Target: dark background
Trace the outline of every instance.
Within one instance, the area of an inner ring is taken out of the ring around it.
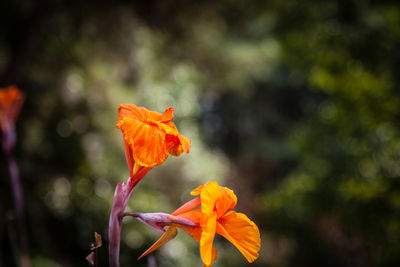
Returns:
[[[124,157],[120,131],[115,126],[119,103],[134,103],[160,112],[173,105],[176,109],[174,121],[182,133],[192,140],[191,154],[168,159],[164,164],[153,169],[134,190],[128,210],[147,212],[170,212],[189,199],[191,190],[208,180],[214,180],[233,189],[240,199],[235,210],[247,214],[260,227],[262,242],[260,257],[252,266],[400,266],[400,51],[400,6],[398,1],[339,0],[315,1],[244,1],[232,0],[210,1],[93,1],[59,0],[50,1],[2,0],[0,4],[0,88],[13,84],[25,92],[26,100],[17,123],[18,142],[15,151],[23,182],[25,213],[32,266],[86,266],[85,258],[95,230],[103,236],[104,244],[99,250],[99,266],[107,266],[107,234],[108,218],[115,185],[128,177],[128,170]],[[0,170],[0,266],[16,266],[17,258],[10,239],[13,229],[7,219],[13,207],[6,157],[1,153]],[[122,234],[121,266],[147,266],[146,258],[136,263],[137,258],[159,235],[134,220],[125,220]],[[198,243],[181,231],[177,238],[154,253],[157,266],[201,266]],[[247,262],[229,242],[220,238],[214,242],[220,254],[215,266],[244,266]]]

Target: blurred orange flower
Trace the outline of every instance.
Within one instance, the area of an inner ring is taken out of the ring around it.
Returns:
[[[24,94],[18,89],[14,86],[9,86],[6,88],[0,88],[0,122],[3,133],[8,130],[7,128],[14,124],[17,117],[21,108],[24,98]]]
[[[248,262],[252,262],[259,257],[258,252],[261,246],[260,233],[257,225],[244,214],[232,211],[238,201],[233,191],[225,187],[219,186],[217,182],[209,182],[204,185],[200,186],[191,192],[192,195],[199,195],[201,196],[190,201],[179,208],[169,216],[169,222],[160,222],[159,224],[163,226],[170,226],[157,242],[146,251],[141,257],[145,256],[171,240],[176,234],[176,227],[182,228],[196,240],[200,243],[200,253],[204,266],[211,266],[217,257],[217,252],[213,245],[215,233],[220,234],[233,244],[244,256]],[[186,223],[181,223],[187,220],[192,221],[195,226],[191,226]],[[141,215],[142,219],[146,221],[146,215]],[[202,208],[198,209],[199,205]]]
[[[149,110],[144,107],[138,107],[132,104],[121,104],[119,108],[119,114],[117,126],[123,133],[125,152],[131,176],[132,177],[138,172],[141,167],[153,167],[162,163],[167,159],[168,155],[178,156],[184,152],[189,153],[191,143],[189,139],[179,133],[174,123],[170,121],[174,118],[173,111],[175,110],[172,108],[167,109],[163,114]]]

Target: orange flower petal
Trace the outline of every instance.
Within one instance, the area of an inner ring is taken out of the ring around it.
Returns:
[[[144,107],[140,107],[140,108],[148,120],[152,120],[160,122],[168,122],[174,118],[173,111],[175,110],[172,107],[165,110],[163,114],[159,113],[160,112],[151,111]]]
[[[174,109],[172,108],[167,109],[164,113],[165,114],[158,113],[160,112],[151,111],[144,107],[137,107],[136,105],[130,104],[121,104],[119,108],[119,117],[118,121],[126,117],[138,120],[143,122],[147,120],[152,120],[162,122],[167,122],[173,119],[174,115],[173,114]]]
[[[217,218],[219,218],[225,214],[229,210],[233,209],[237,202],[237,198],[233,192],[233,191],[225,187],[220,187],[217,182],[208,182],[203,186],[201,186],[192,191],[192,194],[198,194],[200,190],[201,208],[202,212],[206,215],[210,215],[215,212],[217,213]]]
[[[178,154],[184,153],[182,152],[189,153],[190,151],[191,143],[190,139],[182,135],[180,135],[178,136],[181,144],[180,149],[177,154],[180,155]]]
[[[192,227],[180,225],[178,227],[182,228],[183,229],[191,236],[197,241],[200,243],[200,242],[202,235],[202,231],[201,227]],[[202,266],[207,267],[208,267],[212,265],[217,258],[218,254],[217,250],[213,247],[212,246],[211,259],[211,263],[209,264],[205,264]]]
[[[199,195],[200,195],[202,190],[205,185],[201,185],[199,186],[193,190],[192,190],[190,194],[194,196]]]
[[[213,246],[212,251],[212,259],[211,264],[207,265],[208,264],[204,264],[203,267],[208,267],[212,266],[213,262],[214,263],[218,256],[218,252],[217,251]]]
[[[167,122],[171,121],[174,117],[173,112],[174,112],[174,108],[170,107],[171,108],[166,109],[159,120],[162,122]]]
[[[131,149],[133,158],[137,164],[148,167],[152,167],[160,164],[165,161],[168,156],[168,153],[165,148],[164,143],[165,136],[165,132],[157,127],[132,119],[128,118],[124,118],[120,123],[122,132],[123,132],[125,140],[127,141]]]
[[[190,140],[184,136],[180,135],[174,123],[170,121],[174,118],[173,111],[175,110],[172,108],[167,109],[163,114],[130,104],[122,104],[119,108],[119,114],[117,126],[123,132],[124,138],[129,145],[129,149],[125,149],[125,151],[131,152],[134,162],[142,166],[151,167],[161,164],[170,155],[178,156],[184,152],[189,153],[190,147]],[[128,165],[132,171],[134,165],[131,159],[127,156]]]
[[[124,118],[129,118],[141,121],[143,121],[147,119],[144,111],[142,110],[145,108],[141,107],[138,107],[134,105],[128,104],[121,104],[118,110],[119,111],[119,115],[118,122],[119,122]]]
[[[200,226],[196,227],[187,226],[181,225],[179,225],[179,228],[183,229],[188,234],[192,237],[198,242],[200,242],[202,231]]]
[[[188,153],[189,153],[191,145],[191,144],[190,140],[186,137],[182,135],[171,135],[167,134],[166,138],[166,142],[167,150],[170,155],[177,156],[181,155],[183,152]]]
[[[213,242],[216,231],[216,214],[212,214],[210,217],[206,216],[202,218],[201,223],[201,227],[202,231],[200,241],[200,254],[204,264],[207,265],[211,265],[213,261]]]
[[[224,195],[224,193],[220,186],[219,186],[217,182],[207,182],[204,186],[201,191],[200,198],[201,196],[201,208],[202,212],[206,215],[210,215],[214,213],[216,200],[223,199]]]
[[[166,123],[162,123],[156,122],[151,122],[154,123],[165,131],[166,135],[166,139],[165,142],[166,148],[169,154],[174,156],[178,156],[184,152],[189,153],[191,145],[191,140],[186,137],[180,134],[179,133],[174,123],[170,122]]]
[[[224,197],[222,199],[218,199],[215,204],[215,208],[217,212],[219,218],[225,214],[227,212],[231,210],[235,207],[237,202],[237,198],[233,191],[231,189],[224,187],[220,187],[222,188],[224,193]]]
[[[186,203],[177,209],[173,212],[170,214],[176,216],[181,214],[192,210],[200,206],[201,205],[200,198],[198,197]]]
[[[176,215],[176,216],[181,218],[190,220],[191,221],[200,226],[201,220],[201,219],[203,216],[203,215],[200,209],[194,209],[196,210],[192,210],[185,212],[181,213],[178,215]]]
[[[260,233],[258,228],[254,222],[253,222],[244,214],[231,211],[218,220],[216,228],[218,234],[222,235],[236,247],[243,255],[249,262],[253,262],[259,256],[258,252],[260,248],[261,244],[260,237]]]

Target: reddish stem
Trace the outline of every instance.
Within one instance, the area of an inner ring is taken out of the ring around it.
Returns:
[[[125,194],[123,189],[124,183],[122,185],[118,183],[115,191],[114,198],[110,215],[108,235],[109,235],[109,267],[118,267],[119,265],[120,236],[122,225],[122,219],[123,219],[122,215],[125,209],[126,208],[124,204],[125,200]]]
[[[119,267],[120,236],[122,228],[122,224],[125,210],[127,206],[129,198],[135,185],[144,177],[151,168],[152,167],[140,167],[132,179],[131,177],[125,182],[121,184],[118,183],[116,187],[110,215],[108,235],[109,239],[109,267]]]

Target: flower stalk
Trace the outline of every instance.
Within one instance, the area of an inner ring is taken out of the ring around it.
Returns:
[[[14,209],[15,225],[17,232],[17,241],[19,250],[20,264],[23,267],[31,267],[29,256],[27,240],[23,213],[23,192],[18,167],[13,154],[13,150],[16,142],[15,125],[16,120],[24,100],[24,94],[14,86],[10,86],[0,91],[0,127],[2,131],[2,144],[4,153],[8,160],[8,165],[10,176],[12,193],[14,201]]]
[[[184,152],[189,153],[190,145],[190,140],[184,136],[180,135],[175,125],[171,120],[173,119],[173,108],[166,109],[163,114],[148,110],[143,107],[139,107],[129,104],[121,104],[119,111],[119,115],[116,126],[120,129],[123,135],[123,141],[125,154],[130,176],[127,181],[117,184],[110,214],[108,234],[109,238],[109,263],[110,267],[119,267],[120,237],[125,210],[132,191],[136,184],[154,167],[163,163],[169,155],[178,156]]]
[[[140,168],[134,178],[129,177],[127,181],[122,183],[123,184],[118,183],[115,190],[114,197],[110,214],[108,235],[109,237],[109,259],[110,267],[119,267],[120,236],[121,233],[124,214],[128,203],[129,198],[135,185],[140,181],[151,168]]]

